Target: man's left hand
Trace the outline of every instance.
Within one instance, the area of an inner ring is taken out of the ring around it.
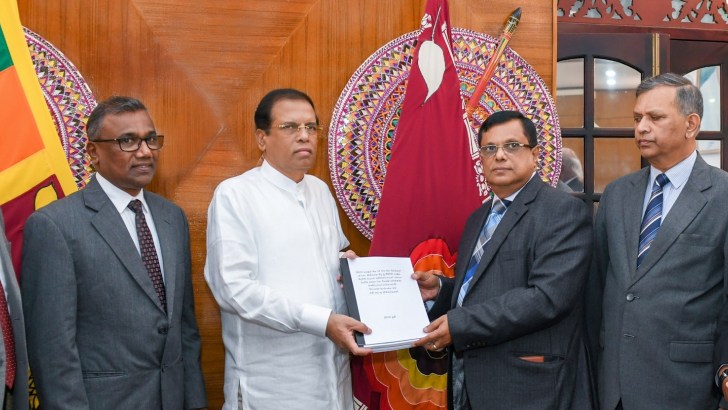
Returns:
[[[358,257],[358,255],[352,250],[347,250],[341,254],[340,258],[353,259],[359,258]],[[336,279],[339,284],[340,288],[344,287],[341,274],[338,274],[336,278]]]
[[[422,330],[428,335],[414,342],[413,346],[423,346],[428,350],[439,351],[450,345],[452,341],[451,335],[449,330],[448,317],[447,315],[443,315],[428,325]]]

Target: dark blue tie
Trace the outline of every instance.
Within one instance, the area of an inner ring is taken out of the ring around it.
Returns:
[[[663,205],[663,187],[670,182],[667,176],[664,173],[657,176],[653,185],[651,195],[640,227],[639,246],[637,265],[638,269],[646,254],[650,247],[652,242],[656,236],[661,224],[662,211]]]

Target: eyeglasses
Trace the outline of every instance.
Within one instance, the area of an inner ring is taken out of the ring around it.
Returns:
[[[291,136],[298,134],[301,130],[305,130],[306,133],[310,136],[316,136],[322,127],[316,124],[303,124],[299,125],[295,123],[286,123],[274,126],[286,135]]]
[[[89,142],[99,143],[102,142],[117,142],[121,150],[125,152],[134,152],[140,149],[142,142],[145,142],[150,150],[157,150],[161,149],[164,143],[164,135],[151,135],[143,138],[124,136],[113,139],[99,140],[90,140]]]
[[[531,145],[522,143],[514,142],[508,142],[501,145],[497,145],[491,144],[482,146],[479,148],[480,154],[486,157],[490,157],[495,156],[499,148],[502,148],[506,154],[513,154],[517,152],[520,148],[532,148]]]

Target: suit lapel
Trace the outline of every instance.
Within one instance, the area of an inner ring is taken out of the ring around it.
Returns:
[[[145,199],[149,206],[155,225],[160,243],[160,247],[162,255],[164,281],[169,315],[171,317],[173,310],[175,297],[177,264],[179,263],[175,247],[178,242],[179,233],[175,231],[174,225],[170,219],[171,210],[166,209],[167,205],[157,197],[145,193]]]
[[[635,276],[634,282],[638,281],[656,264],[678,237],[694,219],[707,203],[706,197],[701,193],[712,186],[707,171],[708,165],[699,157],[698,157],[689,178],[668,214],[662,222],[660,228]]]
[[[629,182],[629,186],[624,198],[636,198],[636,200],[623,200],[624,230],[625,228],[624,237],[626,249],[629,277],[626,278],[629,283],[636,275],[637,258],[639,249],[639,240],[640,230],[643,214],[643,204],[649,178],[650,167],[645,167],[636,174]]]
[[[6,240],[4,233],[5,229],[3,220],[0,214],[0,231],[1,229],[0,240],[4,242],[0,244],[0,264],[2,264],[2,270],[4,287],[6,294],[6,299],[9,309],[13,321],[17,321],[22,319],[22,305],[20,291],[12,262],[11,251],[11,246],[10,242]]]
[[[124,223],[120,215],[94,177],[82,191],[84,198],[85,206],[97,212],[91,219],[91,223],[103,239],[108,245],[143,291],[157,305],[159,309],[163,310],[148,273]]]

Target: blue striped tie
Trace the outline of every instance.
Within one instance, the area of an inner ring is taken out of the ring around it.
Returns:
[[[651,195],[641,224],[639,240],[639,249],[637,261],[638,269],[640,265],[650,247],[652,242],[656,236],[661,224],[661,220],[663,203],[663,187],[670,182],[667,176],[664,173],[657,176],[653,185]]]
[[[511,201],[505,200],[502,201],[495,199],[486,222],[481,231],[469,263],[463,283],[458,296],[458,306],[461,306],[465,295],[466,295],[476,269],[485,250],[485,246],[493,234]]]

